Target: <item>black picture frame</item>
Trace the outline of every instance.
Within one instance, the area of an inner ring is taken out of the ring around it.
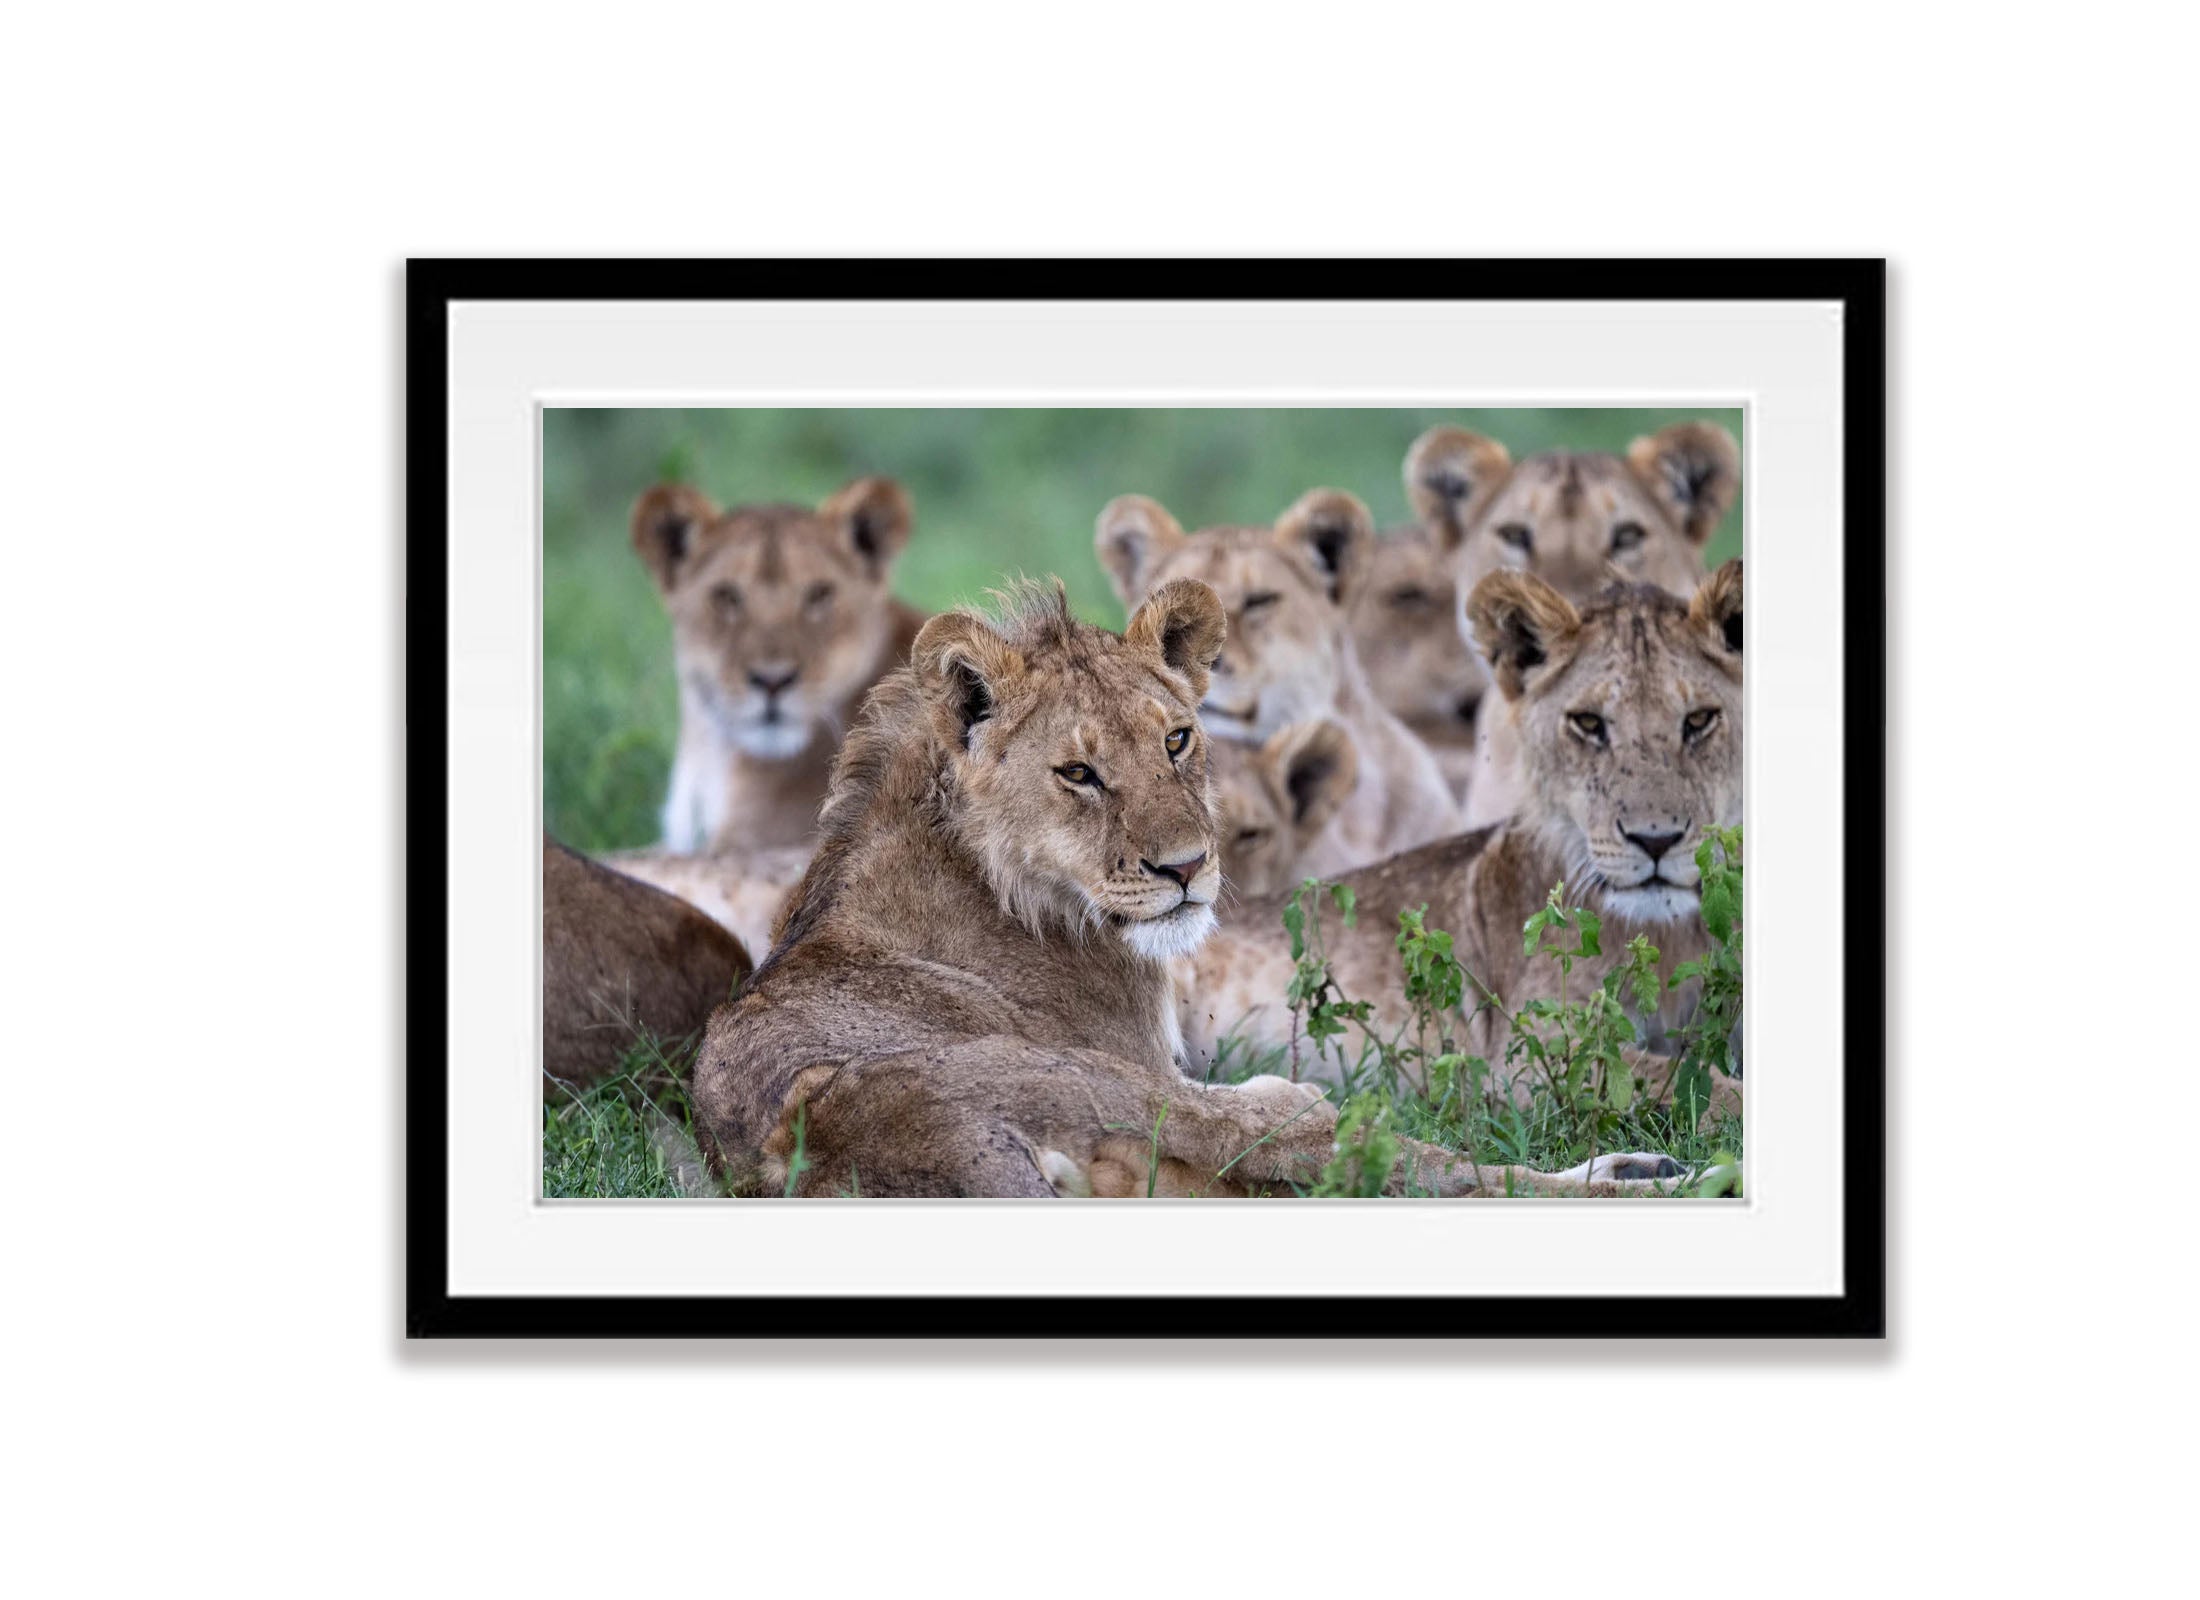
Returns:
[[[448,309],[455,302],[878,298],[888,282],[894,299],[1841,301],[1842,353],[1844,633],[1845,980],[1843,1291],[1836,1296],[1478,1297],[1468,1337],[1884,1337],[1886,1316],[1885,847],[1886,271],[1883,259],[1649,260],[774,260],[414,259],[406,275],[406,867],[405,1324],[408,1337],[939,1338],[1184,1337],[1208,1312],[1237,1326],[1288,1326],[1307,1339],[1430,1334],[1428,1320],[1399,1318],[1397,1300],[1354,1297],[807,1298],[454,1296],[448,1270]]]

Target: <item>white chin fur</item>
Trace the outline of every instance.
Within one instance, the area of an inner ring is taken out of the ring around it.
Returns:
[[[1605,887],[1603,894],[1607,907],[1629,920],[1640,923],[1669,923],[1695,915],[1699,906],[1699,896],[1695,889],[1659,882],[1628,888]]]
[[[729,731],[732,741],[742,753],[760,759],[787,759],[799,754],[809,746],[815,729],[810,722],[789,720],[770,723],[748,722],[735,725]]]
[[[1163,918],[1125,923],[1121,931],[1125,941],[1139,956],[1158,961],[1167,961],[1190,953],[1213,931],[1216,921],[1212,906],[1203,903],[1179,909]]]

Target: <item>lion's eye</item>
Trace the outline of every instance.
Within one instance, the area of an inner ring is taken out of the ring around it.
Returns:
[[[1235,835],[1235,843],[1241,846],[1248,846],[1256,844],[1266,837],[1265,830],[1257,828],[1244,828],[1237,831]]]
[[[1532,532],[1525,523],[1511,522],[1499,526],[1494,532],[1501,541],[1525,553],[1532,552],[1533,544]]]
[[[812,611],[820,610],[829,605],[834,596],[834,587],[831,583],[821,581],[810,586],[805,595],[805,606]]]
[[[1644,528],[1639,522],[1629,521],[1618,524],[1613,530],[1611,537],[1611,549],[1615,553],[1633,549],[1643,545],[1646,536]]]
[[[1179,756],[1188,744],[1191,732],[1189,726],[1171,731],[1165,738],[1165,746],[1169,755],[1173,758]]]
[[[1421,587],[1408,585],[1394,590],[1389,597],[1390,603],[1395,607],[1403,609],[1419,607],[1427,602],[1429,598],[1428,592]]]
[[[1272,591],[1258,591],[1246,594],[1241,609],[1248,614],[1271,607],[1279,601],[1281,595]]]
[[[714,587],[711,592],[711,599],[720,609],[730,612],[738,611],[742,604],[742,594],[738,586],[730,583],[723,583]]]
[[[1576,712],[1568,714],[1568,721],[1576,732],[1595,743],[1602,744],[1606,741],[1607,731],[1605,719],[1597,714],[1589,712]]]
[[[1690,712],[1683,721],[1684,737],[1691,742],[1698,740],[1707,734],[1720,718],[1720,711],[1715,708],[1704,708]]]
[[[1104,787],[1097,773],[1086,764],[1073,762],[1054,769],[1057,775],[1070,784],[1098,789]]]

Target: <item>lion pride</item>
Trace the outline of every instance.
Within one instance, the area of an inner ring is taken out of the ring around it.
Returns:
[[[714,1016],[693,1079],[700,1131],[711,1166],[743,1189],[800,1195],[1053,1197],[1058,1195],[1239,1194],[1306,1183],[1329,1157],[1337,1120],[1316,1091],[1270,1076],[1235,1085],[1197,1083],[1183,1075],[1168,964],[1210,932],[1220,876],[1200,706],[1226,635],[1223,605],[1204,584],[1179,579],[1156,586],[1117,635],[1073,619],[1061,589],[1019,588],[997,618],[962,610],[933,618],[865,707],[836,764],[818,852],[785,915],[778,944],[735,1003]],[[1437,1148],[1408,1142],[1397,1181],[1424,1193],[1480,1193],[1503,1185],[1615,1192],[1676,1170],[1663,1157],[1614,1156],[1558,1176],[1481,1168]]]

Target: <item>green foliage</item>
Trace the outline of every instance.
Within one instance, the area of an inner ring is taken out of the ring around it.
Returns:
[[[1716,946],[1709,956],[1662,975],[1660,949],[1638,933],[1600,983],[1577,984],[1576,963],[1604,957],[1602,920],[1557,885],[1522,930],[1524,952],[1552,962],[1556,998],[1537,997],[1513,1010],[1503,1073],[1457,1046],[1466,1021],[1499,999],[1457,960],[1451,934],[1428,927],[1426,905],[1400,911],[1397,936],[1408,1017],[1387,1035],[1375,1027],[1372,1003],[1345,995],[1330,965],[1322,926],[1325,905],[1351,923],[1357,909],[1349,887],[1310,879],[1302,883],[1283,911],[1295,967],[1285,998],[1295,1014],[1291,1047],[1273,1070],[1299,1074],[1307,1045],[1345,1087],[1335,1154],[1309,1193],[1346,1196],[1384,1192],[1396,1168],[1401,1134],[1456,1149],[1483,1163],[1563,1168],[1615,1149],[1661,1150],[1693,1165],[1702,1180],[1695,1193],[1739,1193],[1739,1124],[1702,1128],[1712,1068],[1727,1069],[1728,1040],[1742,1012],[1740,831],[1714,830],[1696,859],[1703,873],[1704,920]],[[1702,984],[1697,1009],[1681,1028],[1672,1105],[1659,1105],[1638,1076],[1638,1017],[1656,1016],[1670,989],[1692,981]]]
[[[807,1102],[797,1107],[794,1125],[794,1147],[788,1162],[782,1197],[791,1198],[795,1196],[800,1177],[811,1165],[807,1157],[806,1130]]]
[[[1339,1109],[1333,1154],[1308,1193],[1313,1197],[1373,1197],[1383,1194],[1403,1149],[1393,1126],[1396,1102],[1391,1097],[1373,1091],[1354,1096]]]
[[[667,1046],[644,1034],[631,1044],[615,1073],[585,1088],[551,1081],[545,1089],[542,1188],[544,1198],[666,1198],[684,1194],[672,1157],[693,1152],[691,1113],[686,1093],[686,1076],[696,1041],[691,1039]]]
[[[1675,984],[1694,979],[1702,984],[1698,1012],[1685,1024],[1674,1088],[1676,1104],[1700,1111],[1709,1101],[1712,1069],[1732,1073],[1738,1064],[1731,1060],[1730,1042],[1742,1015],[1742,938],[1743,873],[1740,829],[1711,828],[1694,855],[1701,878],[1702,920],[1715,945],[1704,957],[1676,967]]]
[[[1620,994],[1625,990],[1644,1011],[1654,1011],[1664,989],[1658,970],[1660,951],[1639,934],[1628,943],[1625,962],[1576,1001],[1570,993],[1574,961],[1602,955],[1600,919],[1588,908],[1567,905],[1562,884],[1553,887],[1545,906],[1527,921],[1524,932],[1527,951],[1551,956],[1560,970],[1559,999],[1531,999],[1516,1013],[1507,1051],[1507,1065],[1534,1073],[1571,1128],[1567,1149],[1572,1160],[1587,1159],[1623,1135],[1638,1087],[1624,1052],[1638,1037]]]
[[[1344,1061],[1340,1043],[1352,1022],[1364,1024],[1372,1012],[1372,1002],[1346,1000],[1333,980],[1320,927],[1319,901],[1325,891],[1334,902],[1347,929],[1356,925],[1355,893],[1345,884],[1322,885],[1311,879],[1304,881],[1283,910],[1283,923],[1289,933],[1295,969],[1285,995],[1294,1014],[1293,1077],[1296,1081],[1297,1030],[1302,1027],[1318,1061],[1337,1048],[1339,1065]]]

